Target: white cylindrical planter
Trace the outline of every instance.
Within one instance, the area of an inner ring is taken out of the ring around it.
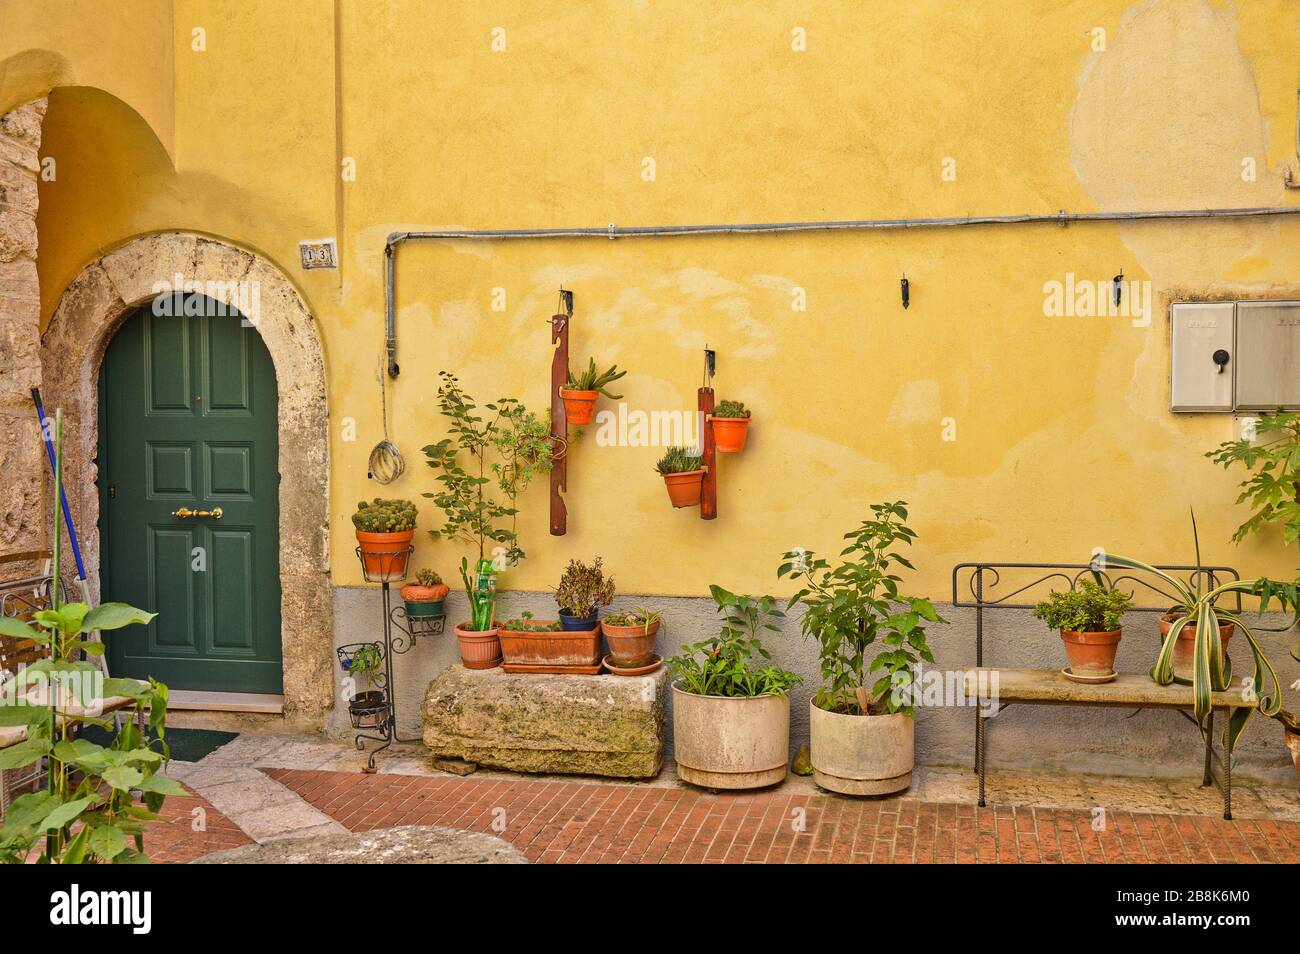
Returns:
[[[685,692],[674,683],[673,708],[674,744],[678,775],[682,780],[703,787],[718,789],[750,789],[774,785],[784,780],[788,771],[790,704],[788,696],[729,697],[705,696]]]
[[[823,710],[810,702],[811,758],[816,783],[827,790],[852,795],[879,795],[902,791],[910,787],[914,760],[915,719],[903,714],[864,716],[839,714]]]

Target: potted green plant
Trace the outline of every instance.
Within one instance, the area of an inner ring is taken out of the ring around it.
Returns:
[[[622,396],[613,394],[607,389],[610,384],[624,376],[627,371],[618,371],[616,364],[603,372],[598,372],[593,356],[589,361],[588,368],[575,373],[569,369],[566,387],[559,389],[559,395],[564,405],[567,424],[574,426],[588,425],[593,420],[595,402],[600,394],[612,400],[621,400]]]
[[[578,669],[591,669],[599,664],[600,657],[600,632],[594,625],[587,631],[568,630],[559,620],[537,620],[531,612],[525,611],[518,617],[500,625],[499,632],[505,664],[509,667],[513,666],[553,671],[558,667]]]
[[[404,603],[405,614],[408,619],[427,619],[444,615],[444,603],[450,589],[433,569],[424,568],[418,571],[414,582],[407,583],[400,589],[400,595]]]
[[[897,548],[911,544],[917,534],[907,526],[907,505],[900,501],[871,505],[872,516],[843,537],[849,543],[836,566],[807,550],[787,551],[777,575],[801,582],[801,589],[788,601],[787,611],[802,603],[805,610],[801,623],[803,634],[818,643],[822,685],[810,703],[811,759],[815,781],[822,787],[843,794],[872,795],[902,791],[910,785],[914,762],[915,730],[912,685],[919,661],[934,662],[924,631],[927,623],[945,623],[929,600],[900,594],[898,568],[914,568]]]
[[[718,452],[735,453],[744,450],[751,414],[741,401],[723,400],[715,407],[710,419],[715,441],[715,447]]]
[[[759,637],[763,631],[780,631],[774,621],[784,617],[773,598],[736,595],[714,584],[709,590],[724,620],[719,636],[682,647],[680,653],[666,661],[672,676],[674,742],[678,776],[689,783],[715,789],[746,789],[767,787],[785,779],[789,754],[790,690],[802,680],[796,674],[772,665],[755,665],[755,658],[771,659]]]
[[[575,559],[569,561],[555,590],[555,600],[559,609],[559,619],[564,629],[571,631],[590,631],[597,628],[599,608],[607,605],[613,600],[615,593],[615,584],[612,577],[607,579],[603,574],[602,559],[598,555],[590,565]]]
[[[1279,411],[1262,415],[1255,423],[1249,434],[1236,441],[1225,442],[1205,455],[1228,469],[1239,463],[1253,474],[1241,483],[1237,503],[1248,503],[1254,513],[1234,531],[1233,540],[1239,543],[1247,537],[1274,527],[1280,527],[1283,541],[1288,544],[1300,542],[1300,412]],[[1300,578],[1286,584],[1263,579],[1260,586],[1276,590],[1279,596],[1300,589]],[[1300,641],[1290,647],[1291,656],[1300,661]]]
[[[105,603],[93,608],[82,602],[65,603],[62,592],[62,514],[56,502],[52,506],[52,561],[48,606],[32,615],[30,623],[0,613],[0,635],[47,649],[47,657],[20,669],[0,695],[0,727],[22,727],[26,738],[0,750],[0,770],[22,769],[46,761],[48,782],[41,790],[17,796],[4,811],[0,834],[0,864],[142,863],[151,860],[143,851],[147,820],[158,818],[166,796],[190,794],[175,780],[160,773],[171,758],[165,737],[168,687],[153,679],[105,678],[91,656],[101,656],[107,648],[100,638],[125,626],[150,623],[157,615],[120,603]],[[102,718],[102,701],[114,697],[130,698],[135,708],[106,746],[81,734],[85,725],[112,726]],[[63,486],[63,426],[61,410],[56,410],[53,421],[54,487]]]
[[[1058,630],[1064,643],[1069,664],[1062,674],[1073,681],[1089,683],[1109,682],[1115,678],[1114,662],[1122,633],[1121,619],[1133,604],[1130,595],[1095,580],[1083,579],[1077,588],[1066,591],[1053,591],[1033,609],[1034,616],[1042,620],[1051,628]]]
[[[525,558],[517,533],[518,498],[536,476],[549,472],[554,463],[548,425],[516,399],[504,398],[484,406],[488,414],[481,414],[473,398],[462,389],[455,375],[443,370],[438,395],[439,408],[453,436],[423,448],[429,466],[436,471],[440,490],[427,494],[444,514],[444,525],[430,531],[431,536],[468,545],[477,549],[477,561],[471,578],[468,557],[461,560],[460,571],[472,617],[454,628],[465,667],[487,669],[501,664],[501,646],[495,620],[496,575]],[[468,459],[468,466],[461,463],[462,454]],[[489,555],[488,544],[497,544]]]
[[[1254,662],[1250,687],[1258,699],[1258,711],[1265,716],[1275,716],[1281,708],[1280,683],[1273,666],[1240,614],[1219,605],[1219,600],[1236,595],[1260,597],[1259,612],[1262,616],[1271,594],[1296,607],[1294,592],[1289,597],[1279,594],[1269,580],[1233,580],[1216,586],[1203,569],[1194,514],[1192,524],[1197,569],[1186,582],[1143,562],[1112,553],[1104,554],[1104,568],[1139,570],[1159,578],[1179,602],[1170,610],[1174,618],[1167,628],[1162,625],[1163,643],[1150,675],[1159,685],[1190,684],[1193,688],[1194,716],[1201,726],[1211,710],[1211,693],[1227,690],[1232,680],[1232,666],[1224,648],[1223,625],[1236,626],[1248,643]],[[1256,710],[1249,707],[1232,708],[1224,738],[1228,751],[1235,747],[1237,739]],[[1187,675],[1175,671],[1174,660],[1181,641],[1190,642]],[[1190,640],[1183,635],[1189,624],[1192,628]],[[1293,584],[1280,584],[1285,589]]]
[[[416,506],[408,500],[376,498],[369,502],[360,501],[352,518],[366,577],[380,580],[399,579],[405,576],[417,515]]]
[[[650,664],[656,657],[655,650],[656,640],[661,624],[661,613],[643,608],[637,608],[621,613],[608,613],[600,619],[601,629],[610,650],[607,662],[616,669],[634,669]]]
[[[388,708],[384,687],[386,680],[382,650],[378,643],[370,642],[339,647],[339,655],[342,668],[351,681],[352,690],[349,696],[349,713],[352,725],[357,728],[371,728],[382,729],[387,720]]]
[[[663,478],[673,508],[700,506],[704,473],[699,454],[685,447],[673,446],[667,449],[656,464],[656,470]]]

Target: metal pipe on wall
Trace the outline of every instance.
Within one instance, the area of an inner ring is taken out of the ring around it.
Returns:
[[[1160,210],[1120,212],[1049,213],[930,218],[811,221],[717,225],[617,227],[612,223],[605,228],[499,229],[477,230],[453,229],[395,231],[387,237],[385,249],[385,295],[386,347],[389,377],[396,378],[400,372],[396,359],[395,297],[396,293],[396,250],[404,242],[422,240],[504,240],[560,238],[641,238],[735,234],[759,234],[793,232],[943,228],[982,225],[1057,224],[1175,219],[1239,218],[1300,215],[1300,206],[1188,210]]]

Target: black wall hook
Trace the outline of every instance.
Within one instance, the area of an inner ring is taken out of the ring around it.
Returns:
[[[903,308],[908,309],[910,302],[910,284],[904,273],[901,279],[901,299]]]

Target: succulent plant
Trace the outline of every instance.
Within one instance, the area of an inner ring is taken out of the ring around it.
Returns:
[[[605,579],[602,568],[602,558],[598,556],[590,566],[578,560],[571,560],[564,571],[555,593],[556,602],[561,609],[574,616],[582,618],[589,617],[601,606],[608,605],[613,599],[615,592],[614,579]]]
[[[408,500],[375,498],[371,502],[362,501],[358,503],[356,512],[352,516],[352,522],[358,531],[370,533],[383,533],[404,532],[415,528],[417,512],[415,505]]]
[[[667,449],[656,465],[656,470],[662,475],[687,472],[700,469],[701,463],[699,455],[686,447],[674,446]]]
[[[576,375],[570,368],[565,388],[575,390],[596,391],[613,400],[620,400],[623,396],[612,394],[607,390],[607,386],[625,375],[627,371],[618,371],[617,365],[613,365],[607,370],[603,372],[597,372],[594,357],[589,359],[589,367]]]
[[[416,575],[415,582],[419,585],[425,587],[431,587],[436,585],[443,584],[443,580],[437,572],[431,569],[425,568],[419,570]]]
[[[649,627],[662,618],[659,611],[653,611],[643,608],[637,608],[625,612],[619,613],[606,614],[602,619],[605,624],[615,627],[643,627],[648,631]]]
[[[712,413],[715,418],[743,418],[747,419],[751,417],[751,412],[745,408],[743,402],[728,400],[724,400],[719,402]]]

